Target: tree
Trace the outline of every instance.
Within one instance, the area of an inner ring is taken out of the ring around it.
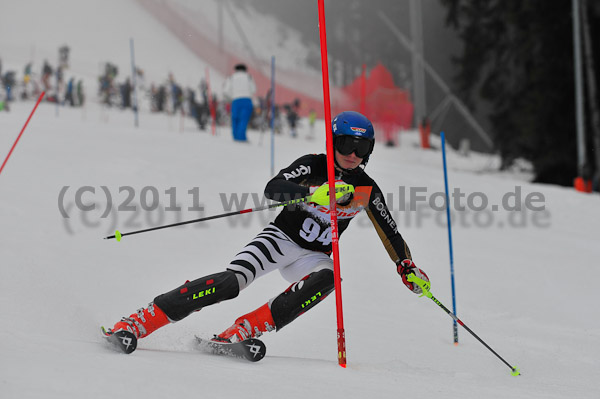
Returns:
[[[593,141],[594,145],[589,153],[590,157],[595,159],[596,170],[594,176],[594,183],[598,192],[600,190],[600,107],[598,93],[598,73],[596,68],[597,60],[594,60],[594,54],[598,54],[597,50],[600,45],[600,43],[596,42],[596,52],[592,47],[592,38],[593,34],[590,21],[596,18],[595,27],[600,23],[600,4],[594,1],[594,6],[590,8],[587,0],[582,0],[582,24],[584,48],[585,67],[587,82],[587,101],[590,117],[590,129],[593,136]],[[589,17],[587,11],[591,11]]]
[[[494,141],[503,161],[502,166],[507,168],[515,158],[523,157],[533,163],[536,181],[570,186],[577,175],[577,160],[575,130],[573,53],[571,1],[520,0],[486,1],[480,0],[441,0],[448,9],[447,23],[457,29],[464,43],[464,52],[455,60],[461,68],[456,78],[463,96],[472,107],[480,98],[493,104],[489,117],[493,125]]]

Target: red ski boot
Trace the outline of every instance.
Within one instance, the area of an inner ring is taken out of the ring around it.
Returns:
[[[232,326],[220,334],[215,336],[212,340],[219,342],[239,342],[247,339],[260,337],[263,333],[275,330],[275,324],[268,303],[267,303],[254,311],[242,316],[237,319]]]
[[[118,322],[108,332],[112,334],[122,330],[130,331],[138,338],[144,338],[165,325],[171,322],[162,310],[152,303],[150,303],[147,308],[138,309],[137,313],[132,314],[128,317],[124,317]]]

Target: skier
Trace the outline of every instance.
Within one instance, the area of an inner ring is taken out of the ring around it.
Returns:
[[[256,91],[256,87],[253,78],[249,75],[245,64],[237,64],[234,68],[235,72],[224,81],[223,88],[224,95],[228,100],[232,100],[231,107],[232,132],[234,141],[247,142],[246,130],[253,112],[253,107],[252,98]]]
[[[274,221],[266,227],[240,251],[223,271],[190,281],[173,290],[157,296],[150,304],[118,322],[107,333],[111,334],[123,330],[133,333],[136,338],[143,338],[165,325],[182,320],[193,312],[213,304],[236,297],[256,279],[276,270],[292,285],[257,309],[237,318],[231,326],[212,338],[214,342],[238,342],[259,336],[268,331],[279,330],[313,307],[334,290],[334,284],[329,207],[326,154],[313,154],[300,157],[266,184],[265,193],[266,198],[278,201],[309,197],[308,201],[284,207]],[[382,191],[364,170],[373,150],[375,138],[372,124],[366,117],[356,112],[346,111],[333,118],[332,129],[335,152],[336,184],[336,197],[338,209],[338,229],[341,236],[353,218],[362,210],[366,211],[405,285],[419,295],[422,289],[406,279],[411,272],[420,278],[429,281],[425,273],[414,265],[408,247],[398,230],[385,203]]]

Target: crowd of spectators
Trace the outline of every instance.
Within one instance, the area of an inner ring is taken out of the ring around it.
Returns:
[[[89,98],[107,107],[176,115],[193,119],[200,130],[208,129],[213,120],[217,126],[228,126],[231,122],[231,99],[219,98],[215,92],[221,92],[221,88],[209,90],[209,82],[200,77],[197,87],[185,87],[178,82],[174,73],[169,73],[163,81],[148,83],[142,68],[136,68],[134,77],[129,69],[124,75],[113,62],[103,62],[97,81],[98,86],[96,97]],[[41,93],[45,92],[44,101],[70,107],[83,107],[88,99],[84,87],[84,78],[71,72],[69,65],[70,48],[65,45],[58,49],[58,61],[55,65],[45,59],[37,71],[34,62],[27,62],[20,71],[15,68],[4,68],[0,57],[0,111],[9,111],[11,102],[38,98]],[[263,95],[256,93],[252,100],[252,112],[248,128],[263,131],[270,129],[272,118],[275,132],[289,134],[296,138],[299,119],[300,100],[287,104],[277,104],[272,108],[270,90]]]

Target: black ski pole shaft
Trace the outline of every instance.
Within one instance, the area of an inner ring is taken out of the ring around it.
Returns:
[[[413,282],[421,287],[423,292],[422,296],[426,296],[429,298],[447,313],[453,319],[473,336],[488,349],[499,359],[507,366],[511,369],[512,373],[510,373],[514,376],[520,375],[520,372],[518,368],[511,365],[494,350],[465,324],[452,312],[446,307],[436,298],[431,294],[430,289],[430,283],[420,278],[415,276],[413,272],[407,276],[407,281]]]
[[[104,239],[111,239],[115,238],[119,241],[125,236],[143,233],[163,229],[201,222],[237,215],[259,211],[265,210],[277,207],[300,203],[306,201],[310,197],[303,197],[305,198],[296,199],[260,207],[252,208],[220,214],[197,219],[159,226],[125,233],[122,233],[117,230],[114,235],[105,237]]]

